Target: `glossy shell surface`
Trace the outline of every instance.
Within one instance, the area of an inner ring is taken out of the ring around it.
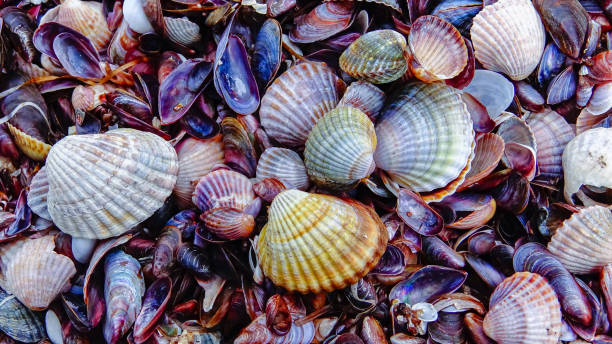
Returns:
[[[257,179],[272,178],[276,178],[287,184],[286,187],[293,187],[302,190],[306,190],[309,185],[309,178],[303,161],[299,154],[289,149],[276,147],[270,147],[263,152],[258,162],[256,173]]]

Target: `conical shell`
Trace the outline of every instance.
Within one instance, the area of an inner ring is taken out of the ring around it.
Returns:
[[[256,179],[275,178],[283,182],[285,186],[305,190],[309,187],[309,180],[304,163],[297,153],[289,149],[274,147],[270,147],[263,152],[258,162],[256,173]]]
[[[499,343],[508,344],[522,344],[526,343],[553,344],[558,343],[561,332],[561,316],[560,305],[555,292],[545,279],[538,274],[526,272],[519,272],[507,278],[497,286],[490,299],[490,308],[483,321],[483,327],[486,334]]]
[[[81,33],[88,38],[97,50],[101,51],[106,48],[112,37],[112,33],[109,29],[102,7],[101,3],[93,1],[69,0],[64,0],[61,4],[54,8],[55,12],[46,14],[41,21],[41,24],[46,22],[53,21],[71,28]]]
[[[369,117],[373,122],[377,118],[379,113],[383,106],[385,101],[385,96],[384,92],[374,85],[364,81],[356,81],[349,85],[338,105],[350,106],[360,110]]]
[[[374,166],[373,154],[376,148],[376,135],[373,123],[364,113],[357,109],[345,106],[341,106],[331,111],[318,121],[309,136],[304,153],[306,170],[311,179],[318,185],[332,189],[343,190],[350,189],[358,184],[361,179],[366,178],[373,172]]]
[[[324,64],[320,63],[302,63],[288,69],[270,85],[262,99],[259,113],[262,125],[269,136],[284,145],[293,146],[300,146],[304,144],[312,128],[320,118],[336,106],[346,87],[343,81],[337,77],[333,71]]]
[[[47,196],[49,189],[49,185],[46,172],[46,168],[44,165],[32,179],[30,186],[30,190],[27,196],[27,201],[28,205],[35,214],[47,220],[51,220],[51,217],[48,211],[47,206]]]
[[[544,27],[539,16],[530,0],[501,0],[487,6],[474,17],[471,32],[471,36],[476,59],[487,69],[504,73],[514,80],[522,80],[532,73],[538,65],[544,49],[546,35]]]
[[[268,222],[262,230],[257,243],[256,252],[264,274],[276,284],[291,291],[310,292],[330,291],[343,288],[356,282],[375,266],[385,250],[388,239],[386,229],[376,213],[371,209],[355,201],[346,201],[332,196],[308,193],[297,190],[286,190],[276,196],[270,207]]]
[[[122,234],[148,218],[161,207],[173,189],[178,171],[178,159],[173,147],[157,135],[132,129],[116,129],[103,134],[80,135],[68,136],[54,145],[47,160],[47,174],[49,182],[48,209],[55,225],[63,231],[75,237],[94,238],[102,239]]]
[[[604,207],[597,205],[581,209],[578,213],[574,213],[570,218],[563,222],[563,225],[556,230],[548,246],[549,251],[557,257],[557,258],[570,272],[578,274],[586,274],[598,271],[604,266],[612,263],[612,211]]]
[[[24,154],[30,158],[37,161],[44,161],[46,158],[52,146],[27,134],[21,130],[15,127],[8,122],[7,125],[15,143]]]
[[[472,120],[457,90],[439,83],[427,84],[416,82],[404,86],[386,106],[376,126],[378,144],[374,157],[377,167],[387,172],[396,183],[418,192],[427,192],[445,187],[452,183],[455,189],[461,184],[469,167],[469,163],[473,155],[475,142]]]
[[[202,37],[201,37],[199,25],[191,21],[185,17],[181,18],[165,17],[164,18],[166,29],[166,33],[169,39],[174,42],[187,46],[191,46],[199,42]]]
[[[377,30],[369,32],[355,40],[341,55],[339,61],[341,69],[354,78],[377,84],[392,82],[400,78],[405,73],[408,68],[407,57],[408,53],[407,49],[406,40],[403,35],[393,30]]]
[[[224,158],[223,143],[220,135],[210,139],[204,140],[189,137],[182,141],[176,148],[178,157],[179,169],[176,183],[173,191],[176,196],[177,204],[182,207],[187,207],[192,204],[192,197],[195,186],[199,180],[210,172],[215,165],[224,163]]]

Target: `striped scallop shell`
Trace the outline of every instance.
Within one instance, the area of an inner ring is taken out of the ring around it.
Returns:
[[[298,153],[286,148],[270,147],[263,152],[258,162],[256,173],[256,179],[275,178],[283,182],[285,186],[305,190],[309,188],[309,180],[304,163]]]
[[[166,33],[169,39],[173,42],[181,44],[187,46],[191,46],[199,42],[202,37],[200,33],[199,25],[191,21],[185,17],[181,18],[165,17],[164,16],[164,20],[166,28]]]
[[[464,68],[468,61],[468,51],[464,39],[456,28],[448,22],[436,16],[426,15],[418,18],[412,25],[408,39],[408,44],[412,54],[412,73],[420,80],[427,82],[450,79],[458,75]]]
[[[378,262],[385,250],[387,242],[387,232],[377,214],[371,209],[358,202],[320,194],[311,194],[294,189],[284,191],[276,196],[270,207],[268,221],[262,230],[257,243],[256,252],[264,274],[276,284],[290,291],[309,292],[330,291],[343,288],[356,282],[370,271]]]
[[[351,106],[362,111],[365,114],[373,121],[377,118],[379,113],[383,106],[385,101],[385,93],[373,84],[363,81],[355,81],[348,86],[343,96],[338,105]]]
[[[504,73],[514,80],[522,80],[531,74],[539,64],[545,45],[546,32],[538,14],[530,0],[501,0],[486,6],[474,17],[471,32],[471,36],[476,59],[487,69]]]
[[[32,179],[30,185],[30,189],[27,196],[27,204],[35,214],[47,220],[51,220],[51,217],[48,211],[47,206],[47,197],[49,189],[49,185],[45,166],[43,166],[36,174]]]
[[[44,161],[46,158],[52,146],[38,139],[27,134],[21,130],[15,127],[9,123],[7,123],[8,128],[13,138],[15,143],[18,147],[25,155],[34,160],[39,161]]]
[[[427,192],[453,185],[454,189],[446,191],[450,193],[462,183],[473,155],[475,142],[472,120],[458,90],[440,83],[427,84],[418,82],[405,85],[386,106],[376,126],[378,144],[374,157],[377,167],[387,172],[394,182],[418,192]]]
[[[331,111],[318,121],[309,136],[304,153],[306,169],[310,178],[317,184],[332,189],[344,190],[352,188],[358,184],[361,179],[369,177],[375,167],[373,157],[376,146],[376,135],[373,123],[362,111],[346,106],[341,106]]]
[[[286,71],[270,85],[262,99],[259,113],[262,125],[269,136],[284,145],[293,146],[300,146],[304,144],[312,128],[320,118],[336,106],[346,87],[343,81],[337,77],[335,73],[323,63],[302,63],[292,67]]]
[[[68,136],[54,145],[47,160],[47,174],[49,182],[48,209],[55,225],[63,231],[75,237],[94,238],[102,239],[122,234],[148,218],[161,207],[166,199],[171,193],[175,183],[178,170],[178,159],[173,147],[157,135],[132,129],[116,129],[103,134],[79,135]]]
[[[574,213],[569,219],[565,220],[561,226],[555,231],[548,246],[549,251],[557,257],[557,258],[570,272],[578,274],[587,274],[596,272],[606,265],[612,263],[612,210],[596,205],[581,209],[578,213]]]
[[[408,55],[406,40],[403,35],[393,30],[384,29],[386,30],[377,30],[366,33],[350,44],[340,57],[339,62],[341,69],[354,78],[377,84],[392,82],[400,78],[408,69],[407,55]]]
[[[54,13],[50,13],[44,16],[40,23],[53,21],[71,28],[81,33],[88,38],[96,49],[100,52],[106,48],[112,37],[112,33],[109,29],[102,7],[101,3],[95,1],[65,0],[54,9]]]
[[[542,344],[557,344],[561,333],[561,316],[560,305],[555,292],[545,279],[538,274],[527,272],[518,272],[507,278],[496,287],[490,299],[490,308],[483,321],[483,328],[486,334],[498,343],[511,344],[535,343]]]
[[[464,181],[458,189],[460,191],[479,181],[490,174],[498,165],[504,152],[504,141],[500,136],[492,133],[485,133],[476,140],[475,155],[471,163],[470,169],[466,176]]]
[[[176,196],[177,204],[182,207],[189,207],[192,203],[192,197],[195,186],[199,180],[210,172],[215,165],[224,163],[224,154],[222,138],[220,135],[213,138],[204,140],[189,137],[185,139],[175,147],[177,152],[179,168],[176,183],[173,191]]]

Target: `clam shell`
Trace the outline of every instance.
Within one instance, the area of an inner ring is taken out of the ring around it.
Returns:
[[[556,256],[559,261],[571,272],[577,274],[585,274],[596,272],[606,265],[612,263],[612,222],[612,211],[604,207],[595,205],[590,207],[583,208],[579,212],[575,213],[560,226],[554,233],[548,245],[549,251]]]
[[[594,115],[600,115],[608,111],[612,108],[612,82],[607,82],[596,86],[594,89],[591,97],[586,108],[587,111]]]
[[[474,17],[471,32],[471,36],[476,59],[487,69],[504,73],[514,80],[523,80],[532,73],[538,65],[544,49],[546,35],[544,27],[531,1],[527,0],[501,0],[487,6]]]
[[[285,186],[292,187],[302,190],[308,189],[309,185],[309,178],[303,161],[297,153],[289,149],[274,147],[270,147],[263,152],[258,162],[256,173],[257,179],[272,178],[276,178],[286,184]]]
[[[385,30],[371,31],[360,37],[352,43],[342,54],[339,59],[339,64],[341,69],[354,78],[377,84],[392,82],[404,75],[408,68],[407,57],[408,53],[406,44],[406,40],[403,35],[393,30]]]
[[[17,341],[28,343],[37,343],[45,337],[45,327],[39,316],[26,307],[13,296],[0,289],[0,331]],[[8,341],[2,343],[13,343]]]
[[[34,137],[27,134],[21,130],[15,127],[9,123],[7,123],[8,128],[13,138],[15,143],[20,150],[27,156],[32,159],[38,161],[44,161],[46,158],[51,148],[51,145],[39,140]]]
[[[286,190],[279,194],[270,205],[268,222],[262,230],[257,243],[256,252],[264,274],[276,284],[291,291],[310,292],[330,291],[343,288],[356,282],[375,266],[385,250],[387,242],[387,231],[376,213],[371,209],[355,201],[346,201],[332,196],[317,194],[311,194],[297,190]]]
[[[157,135],[132,129],[118,129],[102,134],[68,136],[54,145],[50,152],[47,162],[47,174],[49,182],[48,210],[56,226],[66,233],[75,237],[94,238],[102,239],[121,234],[148,218],[162,206],[174,187],[178,170],[178,159],[173,147]]]
[[[310,43],[322,40],[330,37],[342,31],[350,26],[353,14],[353,10],[354,4],[350,2],[324,2],[313,9],[308,13],[295,18],[295,28],[288,34],[291,41],[298,43]]]
[[[302,63],[288,69],[270,85],[262,99],[259,113],[262,125],[269,136],[284,145],[293,146],[302,146],[306,141],[309,133],[319,118],[336,106],[346,86],[342,80],[338,78],[332,70],[322,63]]]
[[[490,300],[490,308],[483,321],[483,327],[486,334],[499,343],[510,344],[532,343],[547,344],[557,344],[561,331],[561,317],[560,304],[554,291],[545,279],[538,274],[526,272],[518,272],[507,278],[495,288]]]
[[[166,33],[169,39],[174,42],[187,46],[191,46],[199,42],[202,37],[200,33],[199,25],[191,21],[185,17],[181,18],[165,17],[164,16],[164,20],[166,28]]]
[[[491,173],[497,166],[503,155],[504,149],[504,141],[500,136],[492,133],[486,133],[479,137],[476,142],[475,152],[475,156],[471,163],[470,169],[466,176],[464,181],[458,189],[460,191],[479,181]]]
[[[364,81],[355,81],[348,86],[343,96],[338,105],[351,106],[362,111],[365,114],[373,121],[377,118],[379,113],[383,106],[385,101],[385,96],[384,92],[374,85]]]
[[[27,204],[35,214],[47,220],[51,221],[51,217],[48,211],[47,206],[47,196],[49,189],[49,185],[46,172],[46,168],[44,165],[36,174],[32,179],[29,192],[27,196]]]
[[[304,152],[305,164],[308,174],[313,181],[319,185],[333,189],[349,189],[357,185],[361,179],[366,178],[372,173],[375,167],[373,157],[376,146],[376,135],[373,123],[363,112],[352,107],[340,106],[330,112],[320,119],[312,130],[306,143],[306,147]]]
[[[603,123],[611,114],[606,113],[599,115],[595,115],[591,114],[587,109],[583,109],[576,120],[576,134],[578,135],[592,128],[601,127]]]

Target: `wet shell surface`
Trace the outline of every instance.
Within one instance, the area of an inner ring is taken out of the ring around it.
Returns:
[[[317,184],[328,188],[341,190],[353,188],[361,179],[366,178],[372,173],[375,167],[373,157],[376,146],[376,135],[373,123],[363,112],[351,107],[341,106],[331,111],[318,121],[309,136],[304,153],[306,170],[311,179]]]
[[[310,12],[295,18],[295,28],[289,33],[289,37],[293,42],[302,43],[309,43],[314,42],[328,38],[336,34],[350,26],[353,13],[353,4],[350,2],[325,2],[313,8]]]
[[[487,69],[504,73],[514,80],[522,80],[532,73],[538,65],[544,49],[546,35],[544,27],[539,16],[530,0],[501,0],[487,6],[474,17],[471,32],[471,37],[474,48],[474,53],[477,60]]]
[[[375,266],[385,250],[387,241],[387,232],[382,222],[373,210],[355,201],[346,201],[332,196],[308,193],[297,190],[286,190],[276,196],[270,207],[268,222],[262,230],[257,243],[256,252],[264,274],[276,284],[291,291],[310,292],[330,291],[343,288],[356,282]]]
[[[1,289],[0,290],[0,331],[17,341],[28,343],[37,343],[45,337],[45,327],[38,314],[30,310],[21,303],[12,295]],[[12,341],[3,341],[3,343],[12,343]]]
[[[272,178],[276,178],[286,184],[285,186],[296,188],[302,190],[306,190],[309,185],[309,178],[304,163],[298,154],[290,149],[274,147],[270,147],[263,152],[258,162],[256,173],[257,179]]]
[[[406,40],[401,34],[393,30],[375,30],[367,33],[356,40],[344,51],[340,57],[339,62],[341,69],[354,78],[377,84],[392,82],[400,78],[406,71],[408,67],[407,58],[408,53],[407,49]]]
[[[187,46],[191,46],[200,41],[201,39],[200,29],[198,25],[187,18],[186,17],[180,18],[165,17],[164,20],[166,28],[166,33],[169,39],[174,42]]]
[[[377,117],[385,102],[385,93],[376,86],[370,83],[363,81],[355,81],[348,86],[343,96],[338,105],[351,106],[362,111],[365,114],[374,121]]]
[[[52,146],[38,139],[27,134],[21,130],[15,127],[9,123],[7,123],[10,132],[16,144],[23,153],[30,158],[37,161],[44,161],[46,158]]]
[[[483,327],[486,334],[499,343],[510,344],[532,343],[549,344],[557,344],[561,333],[561,316],[560,305],[555,292],[545,279],[538,274],[526,272],[518,272],[507,278],[497,286],[490,299],[490,308],[483,321]]]
[[[47,196],[49,188],[49,185],[46,172],[46,168],[44,165],[36,174],[32,179],[30,186],[30,190],[27,196],[27,201],[28,205],[35,214],[47,220],[51,220],[51,217],[48,211],[47,206]]]
[[[94,238],[102,239],[122,234],[149,217],[160,208],[173,189],[178,171],[178,159],[173,147],[157,135],[132,129],[116,129],[103,134],[78,135],[66,137],[54,145],[47,160],[47,174],[49,182],[48,210],[56,226],[65,232],[75,237]]]
[[[323,63],[302,63],[288,69],[270,85],[262,99],[259,113],[262,125],[269,136],[285,146],[301,146],[306,142],[308,135],[318,120],[337,105],[346,87],[343,81],[337,77],[335,73]]]

